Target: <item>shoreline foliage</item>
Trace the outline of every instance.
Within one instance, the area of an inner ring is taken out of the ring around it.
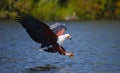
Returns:
[[[15,8],[19,9],[21,11],[31,14],[39,19],[44,20],[48,20],[46,21],[51,20],[92,20],[109,19],[120,19],[120,0],[1,0],[0,5],[0,19],[14,19],[16,15]]]

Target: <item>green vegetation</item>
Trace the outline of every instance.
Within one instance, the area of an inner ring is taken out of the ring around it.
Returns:
[[[15,18],[16,12],[15,13],[15,8],[19,9],[19,10],[24,12],[29,13],[38,18],[38,19],[47,20],[90,20],[107,19],[120,19],[120,0],[1,0],[0,5],[0,18],[3,19],[3,18],[7,19],[11,19]]]

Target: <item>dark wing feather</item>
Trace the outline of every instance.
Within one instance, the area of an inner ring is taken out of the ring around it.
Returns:
[[[44,51],[53,53],[57,52],[57,49],[53,48],[55,47],[51,47],[47,49],[44,49]],[[61,47],[65,52],[65,50],[61,45]]]
[[[43,43],[46,42],[47,43],[48,42],[49,44],[49,38],[54,39],[56,41],[57,41],[57,37],[52,31],[49,27],[49,26],[42,22],[36,19],[32,16],[28,15],[24,13],[18,12],[17,17],[16,16],[17,21],[21,23],[23,27],[24,27],[30,36],[33,40],[39,43]]]

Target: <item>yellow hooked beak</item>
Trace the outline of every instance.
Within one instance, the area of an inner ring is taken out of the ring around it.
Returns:
[[[70,35],[67,37],[67,38],[71,40],[72,39]]]

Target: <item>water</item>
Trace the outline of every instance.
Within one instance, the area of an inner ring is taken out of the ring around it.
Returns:
[[[65,56],[60,55],[57,53],[51,54],[53,53],[39,52],[38,49],[40,48],[39,44],[34,42],[28,35],[21,25],[19,23],[11,21],[1,21],[0,24],[0,73],[120,73],[120,21],[93,21],[73,22],[61,22],[67,24],[68,30],[65,32],[71,34],[72,38],[72,39],[70,42],[69,40],[65,41],[64,45],[63,45],[66,50],[70,52],[74,52],[75,56],[72,58]]]

